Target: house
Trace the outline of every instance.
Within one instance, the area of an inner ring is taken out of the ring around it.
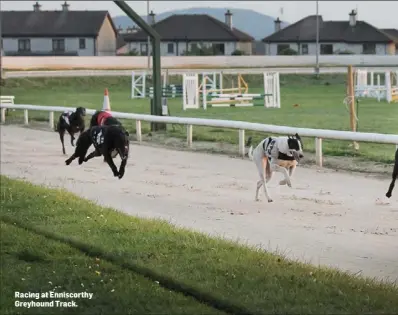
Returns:
[[[128,45],[124,40],[123,36],[120,33],[117,38],[117,42],[116,46],[117,50],[116,55],[125,55],[129,53],[129,50]]]
[[[117,47],[117,55],[129,55],[130,53],[129,44],[125,42],[124,37],[128,34],[134,33],[138,31],[140,29],[137,27],[127,27],[125,30],[121,28],[120,24],[118,28]]]
[[[62,10],[58,11],[43,11],[40,9],[41,5],[37,1],[33,6],[33,11],[5,11],[1,12],[1,25],[4,55],[13,56],[43,56],[52,55],[75,56],[107,56],[116,54],[116,45],[117,31],[109,14],[107,11],[75,11],[69,10],[69,5],[65,2],[62,6]]]
[[[381,29],[381,31],[382,31],[386,34],[393,40],[394,44],[395,45],[390,45],[390,54],[394,54],[394,50],[395,50],[395,54],[398,55],[398,29]]]
[[[232,13],[228,10],[225,14],[225,24],[217,19],[205,14],[200,14],[190,15],[186,14],[182,15],[173,15],[158,22],[155,22],[155,14],[151,11],[150,18],[150,23],[154,29],[158,32],[161,37],[161,56],[180,56],[188,53],[192,55],[199,54],[205,50],[207,54],[222,55],[231,55],[240,51],[248,55],[252,55],[252,43],[254,38],[247,34],[233,27],[232,18]],[[147,41],[148,35],[142,30],[131,34],[125,34],[124,38],[125,42],[129,43],[129,49],[137,51],[140,55],[147,55]]]
[[[395,44],[391,37],[379,29],[364,21],[357,21],[357,14],[353,9],[347,21],[323,21],[322,16],[318,16],[319,30],[319,38],[320,54],[328,55],[333,54],[374,54],[378,55],[395,54]],[[312,15],[302,19],[295,23],[281,29],[279,18],[275,21],[275,32],[269,36],[263,39],[266,47],[266,55],[277,55],[284,54],[288,51],[294,50],[299,55],[316,55],[316,41],[317,19],[317,15]]]

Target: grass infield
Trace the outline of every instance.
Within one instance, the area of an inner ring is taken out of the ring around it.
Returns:
[[[64,308],[43,308],[19,309],[14,306],[14,292],[44,292],[51,291],[85,292],[93,293],[93,299],[74,299],[79,307],[68,309],[71,314],[145,314],[153,313],[178,314],[354,314],[376,313],[393,314],[398,310],[398,290],[396,286],[356,277],[335,270],[316,267],[291,261],[255,248],[245,247],[232,242],[208,237],[204,235],[171,226],[165,221],[142,219],[126,215],[111,209],[101,207],[61,190],[52,190],[1,176],[1,314],[53,314],[66,313]]]

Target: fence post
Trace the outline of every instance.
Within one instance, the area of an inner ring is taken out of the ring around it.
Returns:
[[[322,144],[322,138],[315,138],[315,145],[316,161],[316,165],[320,167],[324,166],[323,165],[323,161]]]
[[[187,146],[190,148],[192,148],[192,138],[193,130],[192,125],[187,125]]]
[[[24,111],[24,125],[28,125],[28,111],[26,108]]]
[[[1,122],[4,123],[5,123],[6,112],[6,108],[1,108]]]
[[[141,122],[140,120],[136,120],[136,135],[137,141],[141,143],[142,141],[142,137]]]
[[[239,153],[243,158],[245,155],[245,130],[241,130],[240,128],[239,133]]]
[[[49,112],[49,127],[52,129],[54,129],[54,112]]]

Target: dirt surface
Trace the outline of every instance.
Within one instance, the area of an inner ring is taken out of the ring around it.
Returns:
[[[390,178],[313,168],[299,167],[293,179],[293,188],[277,185],[282,175],[277,173],[269,184],[274,203],[267,203],[262,192],[258,203],[254,201],[257,173],[252,161],[235,158],[131,144],[131,154],[125,176],[122,180],[113,177],[110,168],[99,157],[79,166],[76,160],[70,167],[63,164],[67,157],[62,155],[57,133],[12,126],[1,126],[1,174],[52,187],[61,187],[106,206],[110,206],[132,215],[163,218],[175,224],[213,235],[217,235],[259,246],[267,250],[277,251],[291,258],[318,264],[336,267],[359,274],[398,281],[398,192],[389,201],[384,197]],[[66,151],[70,154],[74,151],[69,144]],[[121,162],[116,158],[117,166]]]

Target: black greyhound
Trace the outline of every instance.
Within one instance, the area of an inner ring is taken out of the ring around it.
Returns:
[[[129,152],[129,134],[122,126],[95,126],[87,130],[81,134],[77,141],[75,152],[70,158],[65,161],[66,165],[69,165],[74,159],[79,158],[79,165],[95,157],[103,155],[105,160],[111,169],[114,175],[121,179],[124,175]],[[120,167],[118,171],[113,161],[112,155],[115,151],[119,154],[122,160]],[[95,150],[86,157],[87,151],[93,143]]]
[[[83,107],[77,107],[75,112],[65,112],[60,115],[55,131],[59,133],[60,139],[62,144],[62,148],[63,154],[66,154],[64,143],[64,137],[66,130],[71,137],[71,145],[74,146],[74,142],[75,138],[74,135],[79,132],[82,133],[85,129],[85,124],[84,117],[86,114],[86,109]]]
[[[392,180],[389,187],[387,194],[386,192],[386,197],[390,198],[392,196],[392,192],[394,188],[396,179],[397,179],[398,175],[398,147],[395,154],[395,162],[392,175]]]
[[[110,112],[103,110],[99,111],[96,111],[92,117],[90,121],[90,128],[91,128],[95,126],[99,126],[108,125],[108,126],[113,125],[122,126],[121,122],[114,117],[112,115]],[[112,158],[115,158],[117,154],[117,150],[112,153]],[[104,162],[106,162],[105,157],[104,158]]]

